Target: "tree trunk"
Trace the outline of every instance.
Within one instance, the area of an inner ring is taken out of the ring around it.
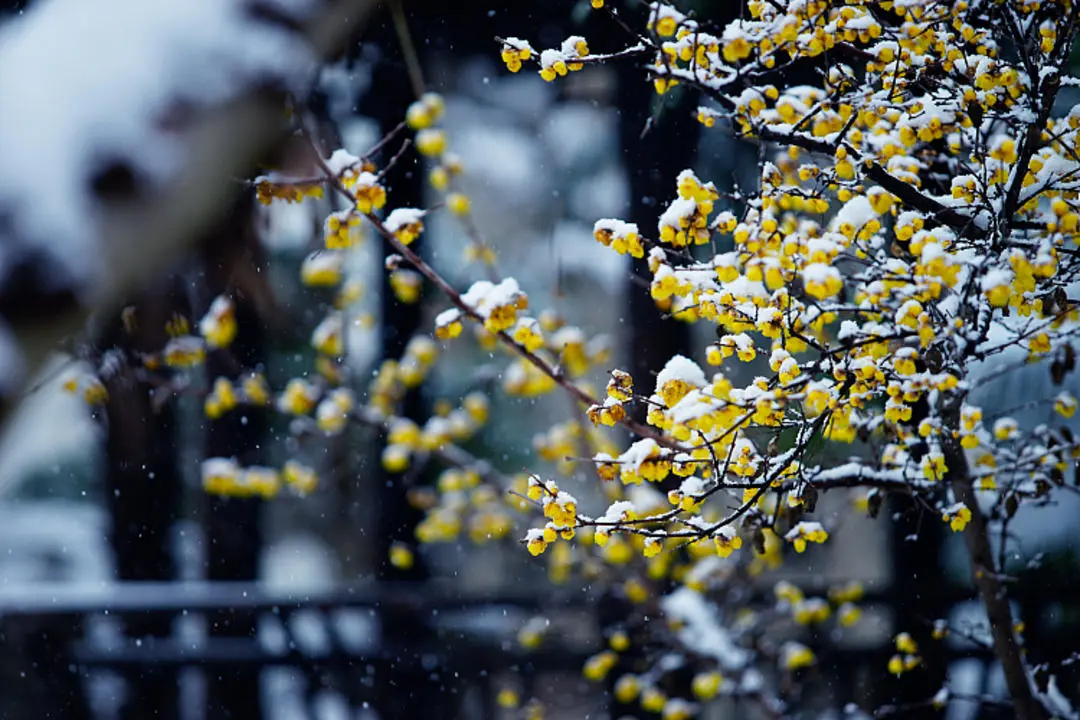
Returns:
[[[957,500],[964,503],[971,512],[971,519],[963,532],[965,545],[971,565],[972,579],[983,603],[992,633],[994,653],[1001,664],[1017,720],[1043,720],[1047,717],[1044,708],[1034,697],[1027,670],[1015,632],[1015,622],[1006,590],[998,574],[1004,569],[996,567],[990,542],[987,518],[980,509],[965,456],[957,439],[946,437],[943,450],[947,467],[947,479]],[[949,419],[945,427],[960,427],[958,407]]]

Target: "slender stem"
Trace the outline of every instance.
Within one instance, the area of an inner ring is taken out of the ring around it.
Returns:
[[[419,57],[411,36],[403,9],[402,0],[390,0],[389,4],[395,29],[400,43],[409,78],[414,94],[418,98],[424,94],[426,89]]]

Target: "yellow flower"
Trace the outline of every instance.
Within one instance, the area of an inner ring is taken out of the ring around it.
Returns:
[[[805,625],[820,624],[826,621],[831,615],[831,609],[828,603],[821,598],[810,598],[797,603],[793,610],[793,617],[798,624]]]
[[[523,61],[529,60],[533,52],[531,47],[526,41],[511,37],[505,39],[501,54],[501,58],[511,72],[517,72],[521,69]]]
[[[535,649],[540,646],[550,626],[549,620],[541,616],[534,616],[524,623],[518,632],[517,637],[519,645],[526,649]]]
[[[469,214],[471,206],[468,196],[462,193],[456,192],[448,195],[446,199],[446,203],[449,210],[455,215],[460,216],[464,216]]]
[[[223,458],[207,458],[201,464],[201,476],[203,488],[207,493],[218,495],[231,495],[240,481],[241,469],[235,460]]]
[[[379,184],[376,176],[369,172],[361,172],[351,186],[356,198],[356,207],[362,214],[369,214],[375,210],[381,209],[385,205],[387,197],[385,189]]]
[[[1047,333],[1043,332],[1036,335],[1028,340],[1028,348],[1030,353],[1035,356],[1040,355],[1044,355],[1050,352],[1051,348],[1051,344],[1050,339]]]
[[[240,383],[240,389],[245,401],[251,404],[259,406],[264,406],[269,404],[271,399],[271,395],[269,387],[264,376],[258,373],[250,373],[243,378]]]
[[[415,271],[402,269],[398,269],[391,272],[389,278],[389,284],[397,300],[406,304],[416,303],[420,298],[423,287],[423,276]]]
[[[341,283],[345,254],[339,250],[324,250],[314,252],[306,257],[301,266],[301,280],[304,285],[311,287],[334,287]]]
[[[962,532],[971,519],[972,515],[971,511],[964,503],[957,503],[942,510],[942,517],[944,521],[949,523],[950,527],[953,532]]]
[[[792,543],[797,552],[801,553],[805,551],[808,542],[819,543],[824,543],[828,538],[828,533],[818,522],[801,521],[784,536],[786,540]]]
[[[88,377],[85,382],[82,393],[84,401],[90,405],[102,405],[107,402],[109,398],[109,394],[107,389],[100,379],[93,377]]]
[[[384,226],[404,245],[409,246],[420,234],[425,229],[422,221],[425,211],[413,208],[397,208],[391,212],[384,222]]]
[[[944,479],[948,470],[944,456],[939,452],[930,452],[923,456],[921,463],[921,467],[923,474],[928,480],[935,481],[940,481]]]
[[[447,145],[445,132],[440,129],[421,129],[416,135],[416,149],[423,155],[431,157],[436,157],[441,155],[445,152]]]
[[[781,647],[779,658],[780,667],[789,672],[803,668],[812,666],[816,661],[816,657],[810,648],[800,643],[792,641],[788,641]]]
[[[243,470],[238,484],[238,490],[235,494],[248,497],[257,496],[268,499],[275,496],[280,489],[281,479],[277,469],[253,466]]]
[[[318,352],[331,356],[338,357],[344,354],[342,327],[343,320],[340,313],[331,313],[325,317],[313,331],[310,342],[312,347]]]
[[[544,531],[537,529],[532,529],[527,533],[526,540],[526,548],[533,556],[537,556],[543,553],[546,549],[549,542],[544,536]]]
[[[200,320],[199,327],[200,334],[210,348],[223,348],[228,346],[234,339],[237,333],[237,326],[234,303],[227,297],[223,295],[215,298],[205,316]]]
[[[862,618],[862,611],[856,604],[849,602],[845,602],[837,610],[837,619],[841,626],[846,627],[850,627],[856,624]]]
[[[324,223],[324,247],[328,249],[340,249],[352,247],[360,236],[361,222],[360,216],[351,210],[346,210],[341,212],[330,214]]]
[[[620,677],[616,682],[614,689],[614,693],[615,697],[620,703],[627,704],[633,701],[640,695],[641,689],[641,680],[635,675],[628,674]]]
[[[393,567],[404,570],[410,569],[414,564],[415,560],[413,552],[409,546],[401,542],[393,542],[389,550],[389,561]]]
[[[381,460],[381,464],[386,471],[392,473],[400,473],[408,468],[410,460],[410,451],[408,447],[396,444],[385,447],[382,453]]]
[[[516,691],[510,688],[501,688],[497,696],[496,701],[499,706],[505,709],[514,709],[520,706],[520,696]]]
[[[314,385],[302,379],[294,378],[288,382],[285,389],[277,400],[277,406],[280,412],[295,415],[306,415],[314,409],[318,392]]]
[[[918,652],[918,647],[911,635],[906,632],[900,632],[894,639],[896,649],[901,653],[914,654]]]
[[[589,657],[583,665],[583,676],[588,680],[595,682],[603,680],[618,661],[618,656],[614,651],[606,650]]]
[[[1063,391],[1056,396],[1054,402],[1054,410],[1063,417],[1067,419],[1073,417],[1076,412],[1078,405],[1078,401],[1076,397],[1067,392]]]
[[[695,706],[683,698],[671,698],[666,701],[661,712],[661,720],[690,720],[695,714]]]
[[[406,112],[406,123],[412,130],[420,130],[429,127],[441,118],[445,105],[441,96],[436,93],[430,92],[424,94],[420,99],[410,104]]]
[[[721,673],[714,671],[698,673],[692,680],[692,691],[695,697],[703,701],[708,701],[716,697],[722,684],[723,680]]]
[[[833,266],[820,263],[815,263],[806,266],[803,270],[802,275],[804,286],[807,293],[818,300],[825,300],[839,294],[843,287],[843,282],[838,270]]]
[[[642,690],[640,702],[642,709],[651,712],[657,713],[662,711],[667,701],[667,697],[665,693],[657,687],[651,685]]]
[[[211,419],[217,419],[237,406],[237,396],[232,382],[228,378],[220,377],[215,380],[211,390],[204,402],[204,410],[207,417]]]
[[[435,319],[435,337],[443,340],[457,337],[461,334],[463,327],[461,320],[461,313],[457,308],[453,308],[440,313]]]
[[[316,408],[315,415],[318,428],[329,435],[336,435],[343,432],[355,402],[351,392],[345,388],[338,388],[321,401]]]
[[[293,460],[291,460],[285,463],[282,472],[282,477],[285,483],[289,486],[297,493],[301,495],[308,495],[316,489],[318,482],[318,478],[315,471]]]
[[[742,539],[735,531],[734,527],[729,525],[722,528],[714,535],[714,542],[717,555],[723,558],[729,557],[733,552],[742,547]]]
[[[992,432],[996,440],[1003,442],[1014,439],[1019,436],[1019,427],[1018,423],[1015,419],[1006,417],[998,419],[994,424]]]
[[[173,368],[188,368],[200,365],[205,361],[206,349],[203,339],[188,335],[170,339],[164,348],[164,357],[166,365]]]
[[[648,537],[644,542],[643,549],[643,553],[646,558],[651,558],[656,556],[663,550],[663,543],[661,539],[653,537]]]

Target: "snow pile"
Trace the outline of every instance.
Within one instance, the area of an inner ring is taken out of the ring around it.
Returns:
[[[736,644],[726,629],[718,623],[717,610],[708,603],[701,594],[687,587],[682,587],[661,599],[660,604],[666,617],[679,623],[682,627],[677,632],[678,639],[689,650],[704,656],[715,658],[721,667],[729,671],[742,669],[749,660],[748,652]]]

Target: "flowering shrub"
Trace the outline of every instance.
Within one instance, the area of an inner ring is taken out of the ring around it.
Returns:
[[[815,517],[817,498],[828,490],[852,494],[851,512],[875,514],[888,493],[912,497],[953,532],[962,534],[1017,718],[1050,717],[1063,707],[1033,680],[993,539],[1005,538],[1018,508],[1069,490],[1065,476],[1080,457],[1080,444],[1065,423],[1077,410],[1073,337],[1080,326],[1080,155],[1080,105],[1063,114],[1057,104],[1059,88],[1080,83],[1064,71],[1076,32],[1077,9],[1071,0],[940,3],[935,0],[750,0],[745,16],[720,28],[665,3],[652,3],[645,28],[630,28],[606,0],[591,0],[629,40],[600,54],[580,35],[543,50],[518,37],[499,38],[495,49],[510,72],[532,71],[549,83],[601,63],[636,62],[659,95],[687,85],[705,100],[695,115],[703,126],[760,144],[763,153],[756,186],[728,194],[688,169],[677,177],[652,229],[613,218],[596,219],[593,238],[614,253],[648,260],[651,299],[673,318],[716,328],[717,340],[699,351],[703,362],[675,354],[652,380],[609,367],[609,348],[554,313],[530,305],[527,278],[499,278],[494,250],[474,231],[469,199],[454,186],[463,169],[439,123],[445,104],[430,92],[411,105],[404,120],[429,167],[429,183],[471,236],[470,257],[487,264],[491,277],[459,290],[411,249],[432,209],[396,208],[381,182],[384,170],[342,148],[319,162],[320,177],[263,176],[254,181],[260,202],[295,202],[330,191],[349,205],[325,219],[324,245],[303,262],[302,281],[339,293],[310,340],[319,357],[313,379],[294,378],[275,396],[259,375],[214,382],[205,409],[212,418],[244,404],[268,405],[325,434],[339,433],[350,420],[384,428],[389,439],[381,460],[393,472],[432,456],[445,465],[434,493],[416,496],[426,513],[416,538],[425,544],[466,536],[478,543],[516,536],[530,555],[546,557],[554,581],[577,573],[613,588],[632,603],[656,607],[642,666],[613,678],[615,698],[671,720],[691,717],[718,696],[746,698],[777,717],[798,702],[798,679],[819,660],[804,626],[841,630],[860,622],[861,587],[839,585],[814,596],[784,580],[764,599],[729,591],[843,536],[833,520]],[[475,392],[421,424],[397,415],[405,392],[423,382],[446,344],[471,334],[482,346],[507,352],[501,391],[519,398],[566,392],[580,412],[536,438],[537,457],[556,463],[557,475],[506,476],[460,448],[488,419],[488,397]],[[386,361],[360,394],[346,387],[343,337],[358,290],[343,282],[343,262],[364,236],[363,222],[395,248],[385,264],[398,299],[415,302],[425,277],[449,303],[399,361]],[[1034,363],[1045,367],[1061,390],[1030,402],[1047,408],[1049,421],[1027,428],[1011,417],[984,415],[971,393]],[[318,484],[313,470],[294,459],[279,471],[208,459],[202,477],[209,493],[271,496],[285,486],[306,494]],[[193,336],[182,326],[157,361],[178,369],[198,365],[209,349],[227,346],[237,332],[229,298],[217,299]],[[582,668],[591,681],[619,672],[630,639],[618,634]],[[886,671],[899,675],[919,667],[922,649],[902,631]],[[584,463],[599,492],[572,494]],[[691,669],[689,691],[679,694],[668,676]],[[397,545],[390,561],[412,563],[411,549]],[[84,395],[100,402],[97,385],[82,384]],[[779,641],[769,630],[794,620]],[[949,686],[926,702],[947,703]],[[792,76],[817,78],[813,84],[791,85]]]

